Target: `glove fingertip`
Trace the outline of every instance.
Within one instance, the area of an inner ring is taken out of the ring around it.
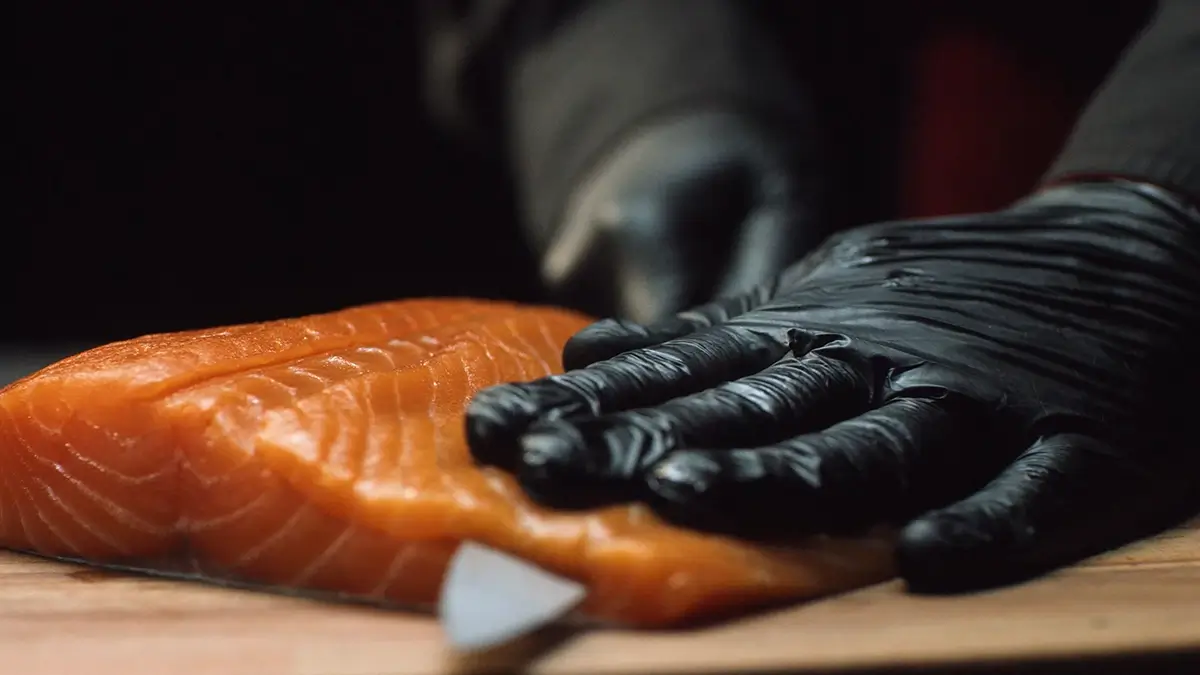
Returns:
[[[674,453],[654,466],[645,477],[646,500],[652,509],[667,521],[682,527],[747,539],[771,539],[787,529],[790,519],[779,518],[757,498],[762,491],[756,478],[739,470],[737,456],[753,456],[753,450],[687,450]]]
[[[542,505],[560,509],[589,509],[634,499],[634,484],[622,469],[627,463],[623,447],[611,448],[591,433],[570,422],[559,421],[537,425],[521,438],[521,454],[518,480],[527,493]]]
[[[536,431],[524,435],[520,441],[520,464],[517,474],[518,480],[527,493],[541,504],[556,508],[579,508],[585,505],[579,503],[580,492],[579,485],[589,475],[585,449],[574,436],[560,432]]]
[[[468,404],[465,416],[465,432],[470,452],[476,462],[509,470],[514,470],[520,454],[519,439],[531,425],[540,420],[588,412],[595,413],[593,402],[551,377],[530,382],[495,385],[477,392]]]
[[[959,556],[947,555],[947,550],[951,545],[937,523],[929,519],[920,519],[909,524],[901,533],[896,550],[896,564],[898,573],[906,582],[909,590],[922,593],[952,592],[953,588],[963,585],[952,559]]]
[[[515,461],[517,439],[528,412],[519,407],[520,400],[511,393],[507,384],[481,390],[469,403],[465,415],[465,432],[470,452],[474,460],[480,464],[510,469]]]
[[[1031,573],[1016,563],[1014,553],[1022,548],[1017,531],[1022,525],[1005,519],[979,519],[968,513],[940,512],[914,520],[901,533],[897,547],[897,566],[899,574],[906,582],[910,591],[930,594],[957,593],[1008,584],[1027,578]]]

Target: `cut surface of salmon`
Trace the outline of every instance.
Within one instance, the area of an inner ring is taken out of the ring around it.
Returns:
[[[462,419],[472,394],[494,384],[533,379],[561,372],[560,349],[590,319],[565,310],[468,299],[400,300],[296,319],[145,337],[107,345],[58,362],[0,391],[0,546],[55,556],[200,575],[212,579],[341,593],[382,602],[425,607],[435,602],[449,560],[462,541],[473,541],[517,556],[589,588],[581,611],[595,618],[638,626],[663,626],[720,616],[766,603],[826,595],[891,577],[890,544],[882,538],[819,539],[793,547],[765,547],[668,526],[641,505],[623,505],[581,513],[546,510],[529,501],[509,474],[471,462]]]

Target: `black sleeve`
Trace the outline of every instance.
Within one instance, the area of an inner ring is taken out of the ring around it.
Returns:
[[[501,130],[510,154],[527,219],[542,227],[556,219],[571,187],[597,158],[637,126],[687,108],[708,107],[740,110],[800,129],[813,123],[808,101],[794,84],[786,60],[743,0],[479,0],[473,11],[458,21],[456,30],[442,32],[454,46],[444,46],[441,67],[431,49],[429,61],[435,89],[442,92],[443,119],[475,120],[474,128]],[[475,84],[471,86],[472,60],[477,61]],[[500,84],[489,92],[487,82]]]
[[[535,9],[544,0],[528,0],[521,6],[518,0],[467,0],[456,2],[445,0],[419,0],[417,6],[421,43],[424,99],[428,112],[434,121],[460,138],[476,141],[493,140],[500,128],[499,108],[503,90],[503,75],[513,40],[510,27],[514,15],[525,5]]]
[[[1172,189],[1200,203],[1200,2],[1193,0],[1164,0],[1148,25],[1124,55],[1079,120],[1066,147],[1046,177],[1050,183],[1078,176],[1107,175],[1137,179]]]

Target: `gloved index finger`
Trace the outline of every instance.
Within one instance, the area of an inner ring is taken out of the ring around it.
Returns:
[[[787,354],[787,345],[767,336],[747,330],[721,326],[645,348],[626,352],[584,368],[526,383],[506,384],[483,390],[472,401],[467,410],[467,438],[474,458],[482,463],[513,469],[519,453],[518,440],[534,421],[595,415],[654,405],[760,371]]]
[[[617,319],[601,320],[583,329],[567,342],[563,351],[563,364],[569,370],[581,369],[597,362],[613,358],[622,353],[654,346],[720,325],[767,302],[775,292],[774,282],[753,287],[750,291],[716,299],[659,322],[644,324]]]

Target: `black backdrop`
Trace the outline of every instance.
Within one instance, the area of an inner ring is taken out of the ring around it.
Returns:
[[[254,3],[60,2],[26,0],[16,10],[14,76],[9,106],[16,111],[16,207],[3,222],[0,255],[0,348],[4,342],[97,342],[149,332],[286,316],[399,297],[444,294],[537,300],[534,266],[518,237],[505,173],[496,159],[468,153],[434,128],[421,107],[417,29],[411,1]],[[820,27],[796,40],[798,62],[818,66],[807,74],[829,126],[831,189],[828,218],[831,228],[891,217],[906,128],[906,50],[922,38],[916,27],[932,20],[982,27],[1002,40],[1026,43],[1075,88],[1091,88],[1147,12],[1145,2],[1106,3],[1107,12],[1089,12],[1087,0],[995,3],[897,3],[866,0],[853,3],[780,3],[776,24]]]
[[[9,99],[17,117],[16,208],[4,224],[2,342],[103,341],[149,332],[290,315],[397,297],[445,293],[536,299],[528,255],[518,241],[505,177],[494,159],[467,155],[430,124],[421,108],[416,31],[410,3],[220,3],[29,3],[22,3],[15,20],[15,90]]]

